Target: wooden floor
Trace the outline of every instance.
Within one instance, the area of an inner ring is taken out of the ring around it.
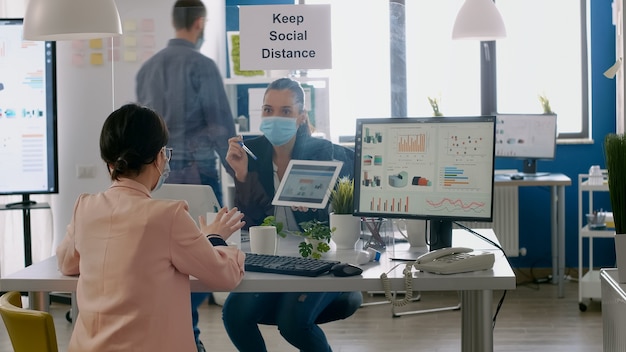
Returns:
[[[578,304],[578,286],[577,282],[565,281],[565,298],[557,298],[557,286],[550,284],[533,284],[519,285],[516,290],[508,291],[497,320],[494,332],[494,351],[522,351],[587,352],[602,351],[602,326],[600,302],[590,302],[586,312],[580,312]],[[460,351],[461,311],[450,311],[420,315],[412,315],[392,318],[390,304],[363,307],[347,320],[325,324],[323,328],[335,352],[402,351]],[[221,323],[221,306],[206,304],[201,311],[201,338],[210,351],[235,351],[224,331]],[[60,351],[66,351],[72,326],[64,319],[69,306],[54,302],[50,307],[55,319]],[[457,294],[449,292],[422,293],[422,302],[411,303],[407,308],[411,310],[457,304]],[[274,327],[262,326],[270,352],[296,351],[282,339]],[[0,323],[0,352],[12,351],[6,331]],[[381,301],[383,297],[366,295],[366,301]],[[499,290],[494,293],[494,309],[502,294]]]

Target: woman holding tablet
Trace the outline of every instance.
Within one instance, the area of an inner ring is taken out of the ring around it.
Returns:
[[[304,91],[298,82],[288,78],[280,78],[268,86],[263,99],[261,129],[264,135],[245,142],[248,152],[243,148],[241,137],[230,138],[226,159],[235,173],[235,204],[245,216],[246,227],[260,225],[267,216],[276,216],[276,220],[283,223],[285,230],[300,231],[299,223],[314,219],[328,222],[328,206],[323,209],[311,209],[299,207],[272,206],[272,200],[291,160],[335,160],[344,161],[340,176],[353,177],[354,153],[327,140],[312,137],[304,104],[305,100]],[[239,351],[266,351],[265,343],[257,324],[276,324],[282,336],[291,344],[302,351],[332,351],[324,333],[315,323],[316,319],[323,310],[337,299],[346,299],[345,304],[359,307],[362,298],[360,292],[347,295],[336,292],[319,292],[313,293],[294,292],[290,293],[231,293],[223,306],[223,319],[227,333]]]
[[[275,207],[271,204],[278,186],[284,175],[290,160],[338,160],[344,162],[339,177],[346,176],[353,178],[354,160],[354,152],[324,139],[312,137],[304,104],[304,91],[297,81],[287,78],[282,78],[270,83],[265,93],[262,109],[262,118],[260,128],[263,136],[243,142],[241,137],[230,138],[226,160],[235,173],[235,204],[245,215],[246,228],[261,224],[267,216],[273,215],[290,230],[298,230],[301,222],[317,219],[321,221],[328,221],[328,211],[317,212],[302,208],[297,211],[284,207]]]

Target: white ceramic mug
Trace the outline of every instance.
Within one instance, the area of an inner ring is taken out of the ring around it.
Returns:
[[[278,238],[275,226],[251,226],[249,229],[250,245],[251,253],[276,255],[278,247]]]
[[[237,248],[241,248],[241,231],[240,229],[236,231],[226,240],[226,241],[229,246],[236,246]],[[218,213],[207,212],[206,217],[207,224],[209,224],[213,222],[217,214]]]
[[[400,219],[395,222],[399,231],[408,241],[411,247],[423,247],[427,246],[426,241],[425,233],[426,229],[426,220],[418,220]]]

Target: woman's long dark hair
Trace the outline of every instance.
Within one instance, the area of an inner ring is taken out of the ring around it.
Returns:
[[[168,143],[169,133],[163,120],[154,110],[134,104],[127,104],[110,114],[105,121],[100,136],[100,156],[109,166],[112,180],[118,180],[120,176],[139,174],[144,166],[153,162],[160,151]]]

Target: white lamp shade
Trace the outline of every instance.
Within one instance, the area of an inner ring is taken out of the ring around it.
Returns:
[[[504,38],[506,37],[506,31],[502,17],[492,0],[465,0],[456,18],[452,33],[452,39],[464,39],[485,41],[489,41]]]
[[[122,34],[121,21],[114,0],[30,0],[24,18],[24,40],[44,40],[48,41],[86,39],[91,39],[118,36]]]

